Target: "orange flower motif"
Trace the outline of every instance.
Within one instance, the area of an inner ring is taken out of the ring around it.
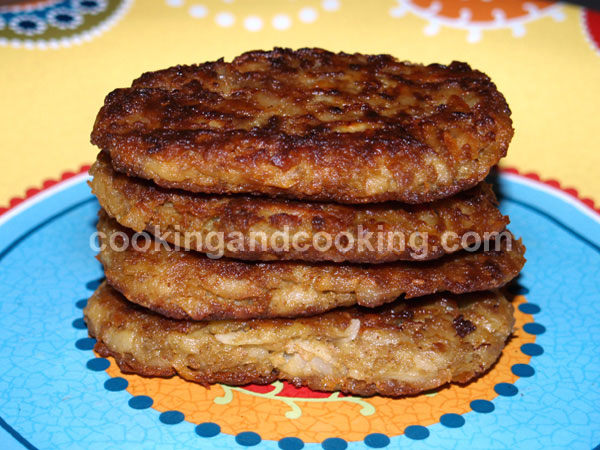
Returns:
[[[468,31],[467,41],[473,43],[480,41],[483,31],[497,29],[511,29],[515,37],[523,37],[526,33],[525,24],[544,17],[551,17],[556,21],[565,20],[560,6],[546,1],[515,0],[511,1],[499,0],[398,0],[398,5],[389,10],[392,17],[401,17],[409,13],[413,14],[428,21],[428,25],[423,30],[425,34],[430,36],[437,35],[442,27],[463,29]]]

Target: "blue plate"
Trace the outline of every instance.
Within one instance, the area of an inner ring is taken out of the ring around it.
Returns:
[[[103,275],[90,244],[99,207],[81,175],[59,184],[31,198],[0,217],[0,405],[0,448],[185,448],[242,448],[257,445],[261,448],[349,449],[382,447],[441,448],[554,448],[589,449],[600,443],[600,216],[577,200],[559,190],[517,175],[503,174],[498,178],[502,211],[511,217],[511,230],[526,243],[528,261],[519,281],[526,291],[536,322],[526,332],[537,335],[536,344],[526,350],[535,356],[528,365],[514,369],[520,377],[513,385],[496,386],[497,397],[493,401],[494,414],[485,414],[489,402],[471,404],[473,410],[463,415],[446,414],[440,423],[410,430],[399,436],[372,435],[359,442],[346,442],[342,436],[319,443],[305,443],[292,439],[271,442],[252,433],[237,437],[220,432],[218,426],[206,425],[202,430],[174,413],[168,417],[150,407],[151,399],[133,400],[119,379],[109,377],[102,362],[90,362],[93,340],[88,340],[81,309]]]

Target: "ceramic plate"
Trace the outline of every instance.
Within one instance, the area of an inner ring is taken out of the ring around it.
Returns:
[[[502,211],[511,217],[511,230],[527,244],[527,263],[518,281],[510,287],[515,295],[517,327],[498,363],[485,375],[468,385],[446,387],[418,396],[399,399],[365,398],[319,393],[281,383],[265,386],[232,387],[217,385],[209,389],[178,379],[151,379],[122,374],[111,359],[97,358],[82,318],[82,309],[103,275],[90,244],[99,206],[86,184],[86,174],[73,176],[26,198],[0,216],[0,426],[1,448],[199,448],[240,449],[248,447],[289,450],[304,448],[334,450],[365,448],[553,448],[590,449],[600,442],[600,215],[569,192],[515,173],[503,172],[498,179]]]

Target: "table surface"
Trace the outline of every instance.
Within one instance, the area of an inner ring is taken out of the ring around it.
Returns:
[[[438,2],[439,8],[430,8],[431,0],[387,0],[367,3],[354,0],[300,0],[277,2],[258,1],[188,0],[136,1],[128,0],[93,0],[99,8],[81,12],[70,30],[51,18],[41,19],[37,36],[10,21],[22,13],[0,6],[0,132],[4,140],[0,154],[0,207],[47,179],[59,177],[66,170],[76,170],[94,160],[97,150],[88,140],[96,114],[106,94],[114,88],[126,86],[143,72],[180,64],[200,62],[223,57],[229,59],[246,50],[271,48],[275,46],[317,46],[333,50],[394,54],[398,58],[422,63],[464,61],[490,75],[511,105],[516,133],[503,165],[538,174],[544,179],[557,179],[563,186],[577,189],[582,196],[600,200],[598,118],[600,85],[599,14],[575,6],[540,2],[467,0]]]

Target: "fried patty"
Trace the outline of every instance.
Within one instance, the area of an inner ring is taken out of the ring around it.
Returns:
[[[355,305],[374,307],[390,302],[401,296],[412,298],[443,291],[463,293],[500,287],[516,277],[524,264],[524,248],[519,241],[512,241],[512,251],[506,248],[508,240],[501,240],[501,250],[476,253],[462,252],[435,261],[421,262],[400,262],[377,265],[364,265],[309,263],[283,261],[258,263],[209,258],[199,253],[170,249],[144,239],[136,241],[137,245],[124,245],[126,234],[131,244],[133,232],[121,226],[101,211],[98,227],[102,248],[97,258],[103,265],[108,282],[133,302],[172,318],[201,320],[206,319],[236,319],[303,316],[321,313],[337,307]],[[115,237],[111,246],[111,236]]]
[[[476,185],[505,154],[513,134],[510,110],[503,96],[487,76],[463,63],[421,65],[398,61],[390,55],[335,54],[321,49],[308,48],[296,50],[276,48],[271,51],[252,51],[235,58],[232,62],[217,61],[145,73],[128,88],[114,90],[107,96],[94,125],[91,142],[111,154],[114,167],[123,173],[152,180],[160,186],[204,193],[244,193],[353,204],[389,201],[420,203],[447,197]]]
[[[395,203],[350,206],[328,203],[306,203],[288,200],[253,197],[201,195],[160,188],[145,180],[128,177],[113,170],[107,155],[101,153],[89,173],[94,176],[89,185],[104,209],[121,224],[137,231],[146,230],[189,249],[208,252],[211,233],[221,233],[225,239],[224,256],[247,260],[290,260],[377,263],[401,260],[434,259],[472,244],[471,236],[502,232],[510,220],[497,209],[497,201],[489,185],[483,184],[449,198],[424,205],[410,205]],[[344,237],[348,243],[357,243],[361,235],[366,245],[333,245],[326,249],[320,244],[319,233]],[[283,234],[297,238],[297,246],[282,247],[277,237]],[[265,246],[252,245],[252,236],[262,235],[266,238],[258,243]],[[391,236],[393,245],[377,246],[380,233],[386,243]],[[411,241],[410,236],[417,232],[427,241]],[[452,238],[442,247],[441,240],[445,233]],[[244,245],[232,245],[241,236]],[[189,236],[187,243],[180,237]]]
[[[267,384],[277,380],[286,380],[297,386],[307,386],[314,390],[337,391],[365,396],[376,394],[391,396],[413,394],[452,382],[464,383],[487,370],[498,358],[513,327],[513,306],[499,293],[483,292],[458,296],[435,295],[416,302],[397,302],[374,311],[362,308],[347,308],[308,318],[195,322],[167,319],[128,302],[104,282],[90,298],[84,312],[90,336],[97,338],[95,350],[103,356],[114,356],[121,370],[148,376],[178,376],[206,385],[217,383],[240,385],[251,383]]]

